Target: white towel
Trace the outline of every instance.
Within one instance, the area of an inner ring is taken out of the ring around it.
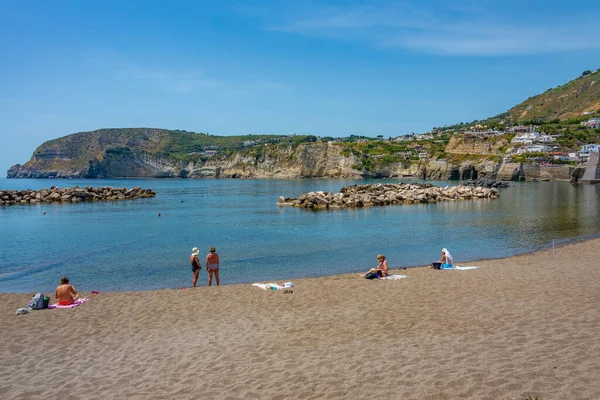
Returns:
[[[452,268],[448,268],[448,270],[469,270],[481,268],[478,266],[460,266],[456,265],[458,266],[453,266]]]
[[[397,280],[407,278],[407,276],[405,275],[388,275],[390,276],[380,278],[378,279],[391,280]]]
[[[255,283],[251,285],[254,286],[255,286],[260,288],[264,290],[278,290],[286,288],[276,283],[269,283],[263,284],[259,283]]]

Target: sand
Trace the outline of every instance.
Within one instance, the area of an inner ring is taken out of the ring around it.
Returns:
[[[16,309],[29,303],[31,294],[0,294],[0,398],[147,399],[291,399],[523,399],[538,396],[542,399],[600,399],[600,266],[598,262],[599,238],[550,250],[505,259],[468,263],[482,267],[472,271],[435,271],[423,267],[391,272],[409,276],[399,281],[367,281],[354,274],[294,281],[293,293],[263,291],[249,284],[127,293],[84,294],[91,299],[79,308],[35,311],[25,316],[15,316]],[[222,268],[222,280],[227,281],[227,269]]]

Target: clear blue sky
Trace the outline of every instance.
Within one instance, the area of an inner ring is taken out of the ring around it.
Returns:
[[[395,136],[406,133],[427,131],[436,126],[489,117],[504,111],[528,97],[571,80],[587,69],[600,69],[600,1],[592,1],[394,1],[172,1],[132,0],[72,1],[0,0],[0,177],[13,164],[26,162],[37,146],[47,140],[76,132],[108,127],[154,127],[206,132],[218,135],[266,133],[280,134],[295,133],[335,136],[355,134]]]

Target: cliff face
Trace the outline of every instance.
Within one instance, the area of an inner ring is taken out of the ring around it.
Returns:
[[[501,156],[506,148],[511,147],[510,141],[511,137],[507,135],[477,137],[466,135],[455,135],[450,138],[450,140],[445,150],[446,154],[457,155],[497,155]]]
[[[361,172],[351,167],[357,162],[355,155],[343,156],[341,147],[328,143],[305,143],[294,148],[290,146],[286,147],[276,146],[267,147],[259,158],[236,153],[230,158],[223,160],[212,159],[206,162],[205,167],[212,167],[220,171],[219,176],[223,178],[324,178],[359,178],[363,176]]]
[[[91,135],[96,146],[80,143],[81,153],[77,155],[77,146],[70,142],[69,151],[64,151],[65,143],[48,142],[37,149],[31,159],[24,165],[16,165],[10,168],[7,174],[8,178],[103,178],[126,177],[170,177],[193,178],[305,178],[318,177],[341,178],[358,178],[363,176],[361,172],[351,167],[357,162],[355,155],[343,156],[341,147],[326,143],[307,143],[296,146],[265,146],[260,156],[252,155],[236,152],[228,157],[216,157],[203,161],[198,157],[194,160],[183,161],[173,157],[153,155],[144,146],[121,146],[123,139],[105,149],[97,145],[98,139],[95,135]],[[89,147],[96,147],[95,151],[90,151]]]
[[[384,162],[381,158],[368,169],[357,169],[361,162],[360,156],[348,151],[341,145],[334,143],[269,144],[208,158],[189,153],[169,153],[164,149],[179,148],[181,141],[195,140],[197,136],[178,136],[175,141],[168,131],[148,129],[132,130],[104,130],[71,135],[45,143],[36,150],[30,160],[24,165],[15,165],[8,172],[8,178],[114,178],[118,177],[177,178],[248,178],[261,179],[332,178],[394,178],[410,176],[434,180],[460,180],[485,178],[511,180],[536,179],[569,180],[570,172],[569,167],[548,168],[490,161],[489,156],[499,152],[499,148],[508,144],[501,138],[491,142],[473,141],[459,137],[452,138],[446,149],[449,160]],[[483,157],[478,161],[460,159],[466,154]]]

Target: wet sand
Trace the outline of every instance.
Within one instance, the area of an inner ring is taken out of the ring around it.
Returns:
[[[178,290],[84,294],[91,300],[75,309],[39,310],[23,316],[14,315],[17,308],[27,305],[32,294],[0,294],[0,398],[147,399],[237,399],[241,398],[296,399],[522,399],[539,396],[543,399],[600,399],[600,298],[600,238],[549,250],[504,259],[475,262],[481,268],[468,271],[435,271],[423,267],[391,272],[409,276],[399,281],[365,280],[354,274],[294,281],[293,293],[260,290],[248,284]],[[222,280],[227,280],[227,270],[221,270]]]

